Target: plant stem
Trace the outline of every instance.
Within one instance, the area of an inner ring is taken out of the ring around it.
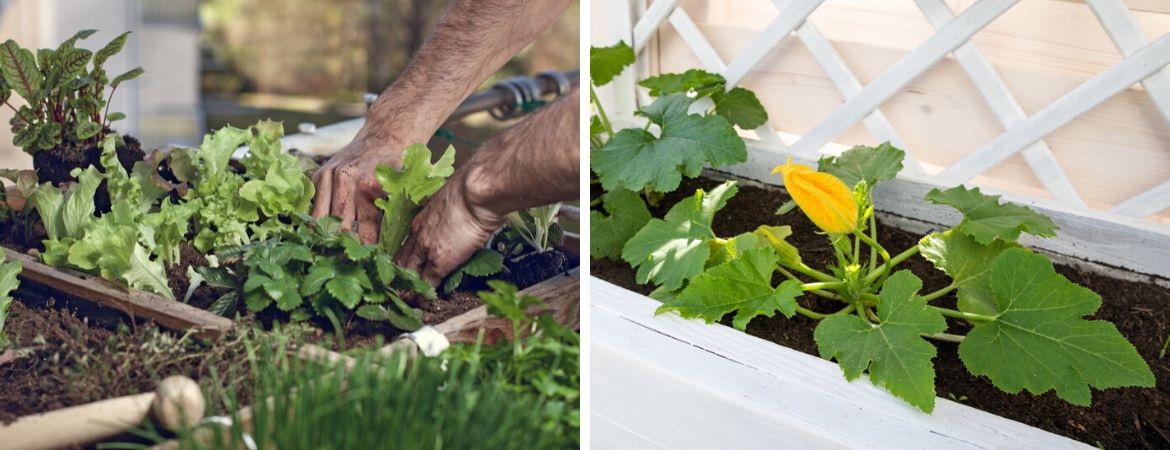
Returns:
[[[882,257],[884,264],[889,265],[891,260],[889,253],[874,239],[871,238],[858,230],[854,230],[854,235],[858,237],[872,249],[876,249],[877,251]],[[888,270],[884,270],[879,283],[879,285],[883,284],[888,273]],[[867,283],[870,282],[868,275],[866,278]]]
[[[826,291],[818,290],[814,290],[808,292],[808,293],[826,298],[843,302],[846,302],[843,298],[833,293]]]
[[[594,207],[602,204],[602,198],[599,197],[590,201],[590,207]]]
[[[823,320],[830,315],[816,312],[802,307],[798,305],[796,307],[796,312],[800,314],[815,320]]]
[[[590,88],[590,97],[595,106],[596,106],[599,117],[608,135],[612,137],[614,133],[612,126],[602,105],[596,93],[594,88],[591,83]]]
[[[962,343],[966,337],[963,335],[958,335],[947,333],[937,333],[935,334],[923,334],[922,337],[942,341],[958,343]]]
[[[928,302],[932,301],[945,295],[956,289],[957,287],[956,283],[951,283],[951,284],[943,288],[931,293],[922,296],[923,299]]]
[[[810,291],[830,289],[834,289],[844,287],[845,283],[838,281],[832,282],[820,282],[806,283],[801,286],[804,291]]]
[[[919,253],[919,247],[916,245],[895,256],[881,266],[877,268],[877,270],[868,274],[863,280],[866,284],[870,284],[883,274],[889,272],[894,267],[903,262],[912,256]]]
[[[827,282],[836,282],[840,280],[832,276],[816,270],[806,265],[802,262],[799,262],[798,265],[790,267],[795,270],[811,277],[817,280]]]
[[[994,321],[998,318],[991,316],[963,312],[951,309],[933,306],[928,306],[931,308],[939,312],[944,316],[953,318],[962,319],[971,322],[987,322]]]
[[[871,246],[868,264],[869,269],[868,272],[872,273],[876,267],[877,255],[877,250]],[[869,218],[870,238],[876,241],[877,235],[876,219],[873,213],[871,213]]]

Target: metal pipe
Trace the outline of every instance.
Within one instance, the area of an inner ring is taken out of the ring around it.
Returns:
[[[321,158],[331,156],[350,142],[365,123],[365,118],[357,118],[317,128],[312,133],[297,133],[285,137],[281,140],[283,149],[295,149],[302,154],[310,157]],[[471,95],[460,104],[443,124],[451,123],[472,114],[507,107],[515,107],[516,97],[513,92],[500,87],[502,82],[488,89]],[[528,77],[539,87],[540,97],[544,98],[560,91],[568,90],[560,86],[554,76],[538,76]],[[569,83],[569,89],[579,87],[579,71],[575,69],[560,73]],[[243,147],[232,156],[237,159],[246,154],[246,147]]]

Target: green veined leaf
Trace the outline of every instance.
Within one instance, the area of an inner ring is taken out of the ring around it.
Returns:
[[[346,257],[353,261],[362,261],[367,259],[376,252],[377,247],[372,245],[365,245],[352,234],[341,234],[340,241],[344,250]]]
[[[737,87],[725,93],[718,92],[712,93],[712,98],[715,102],[715,113],[725,118],[731,123],[743,129],[748,130],[754,129],[766,123],[768,116],[766,111],[754,92],[741,87]]]
[[[164,268],[161,263],[150,259],[147,250],[141,244],[135,244],[130,257],[130,269],[122,277],[131,287],[155,293],[174,301],[174,295],[168,286]]]
[[[701,69],[690,69],[683,73],[668,73],[650,77],[640,81],[639,85],[649,89],[649,95],[657,97],[673,94],[684,94],[693,92],[700,96],[706,96],[716,92],[723,92],[725,84],[725,79],[722,75],[705,71]]]
[[[455,290],[461,283],[465,275],[480,277],[490,276],[500,272],[504,267],[504,256],[498,252],[490,249],[482,248],[476,251],[465,263],[450,274],[444,284],[443,288],[444,292],[449,293]]]
[[[620,189],[603,194],[602,205],[606,213],[594,210],[590,211],[591,236],[590,245],[591,256],[597,258],[620,259],[623,246],[653,217],[641,197],[636,193],[624,189]]]
[[[1025,232],[1042,237],[1054,237],[1058,227],[1051,219],[1026,207],[1010,203],[1000,204],[1000,196],[983,194],[979,188],[969,189],[961,185],[941,192],[938,188],[930,191],[925,198],[929,201],[938,204],[951,206],[963,213],[964,219],[956,229],[975,238],[980,244],[987,244],[997,238],[1011,242],[1017,240],[1021,233]]]
[[[957,287],[958,306],[960,311],[985,315],[995,315],[998,311],[995,298],[990,285],[990,274],[993,261],[1006,249],[1018,246],[998,239],[986,244],[980,244],[971,237],[953,230],[949,230],[943,233],[933,233],[921,239],[918,246],[923,257],[950,276]]]
[[[56,67],[61,71],[59,77],[63,79],[70,79],[85,72],[87,66],[93,54],[90,50],[73,48],[56,53],[55,58]]]
[[[144,74],[144,69],[140,67],[137,67],[125,73],[119,75],[112,80],[111,79],[110,87],[116,88],[119,84],[123,82],[128,81],[135,79]]]
[[[326,289],[330,295],[346,307],[352,309],[356,307],[360,301],[363,293],[363,290],[357,278],[350,276],[337,276],[327,281],[325,285]]]
[[[623,41],[609,47],[590,47],[590,75],[592,83],[596,86],[602,86],[607,84],[628,66],[634,63],[635,57],[632,48]]]
[[[922,284],[921,280],[908,271],[902,270],[889,277],[880,292],[877,311],[880,321],[876,326],[854,314],[834,314],[820,322],[813,333],[822,358],[837,360],[847,379],[854,380],[867,370],[871,381],[926,412],[932,412],[935,401],[934,370],[932,360],[936,354],[936,348],[924,340],[920,335],[940,333],[946,329],[946,322],[940,313],[928,307],[926,303],[917,293]]]
[[[5,323],[7,319],[9,306],[14,299],[9,294],[19,287],[20,282],[17,276],[21,273],[23,266],[19,260],[0,263],[0,350],[3,350],[8,344],[8,339],[4,333]]]
[[[704,116],[687,113],[687,109],[693,100],[682,93],[659,98],[640,112],[661,127],[661,135],[656,137],[648,131],[639,128],[619,130],[599,151],[591,152],[591,165],[607,191],[622,189],[640,191],[646,187],[659,192],[670,192],[678,188],[683,176],[696,177],[705,165],[716,167],[746,161],[746,145],[727,120],[719,116]]]
[[[74,131],[76,137],[83,139],[87,139],[94,136],[101,131],[101,125],[91,121],[83,120],[78,123]]]
[[[59,45],[58,50],[74,47],[77,41],[86,39],[91,36],[97,32],[97,30],[91,29],[87,29],[79,31],[69,38],[64,41]]]
[[[64,229],[64,235],[68,237],[80,238],[88,223],[95,220],[94,214],[95,210],[94,197],[99,186],[105,178],[94,166],[89,166],[84,171],[74,168],[74,175],[78,177],[79,183],[70,190],[62,208],[61,218]]]
[[[329,280],[335,278],[337,274],[336,260],[329,258],[327,259],[323,258],[315,264],[311,266],[308,272],[302,281],[300,294],[304,296],[310,296],[320,291]]]
[[[893,146],[888,141],[876,147],[862,146],[856,146],[844,152],[839,156],[827,156],[820,159],[818,163],[818,171],[831,174],[842,180],[846,185],[852,189],[860,182],[864,180],[870,189],[880,181],[894,179],[902,169],[905,152]]]
[[[8,86],[15,91],[30,104],[34,104],[40,100],[40,92],[43,76],[39,70],[32,52],[19,46],[15,41],[10,39],[0,45],[0,70]]]
[[[628,241],[623,249],[622,258],[637,269],[637,281],[643,284],[650,280],[671,290],[678,289],[687,280],[702,272],[710,254],[708,241],[716,237],[710,226],[715,213],[726,205],[727,201],[737,193],[736,182],[728,181],[715,188],[709,194],[699,189],[694,196],[683,199],[668,212],[664,219],[652,219]]]
[[[1088,407],[1091,403],[1090,386],[1100,389],[1130,386],[1153,387],[1155,382],[1152,372],[1133,346],[1109,322],[1083,319],[1097,311],[1101,303],[1100,297],[1090,290],[1071,282],[1056,272],[1047,257],[1022,249],[1007,249],[992,264],[990,281],[999,313],[993,321],[977,324],[959,347],[959,356],[972,374],[987,376],[999,389],[1015,394],[1024,389],[1038,395],[1053,389],[1060,398],[1074,404]]]
[[[788,280],[773,288],[771,281],[777,262],[777,254],[769,247],[745,250],[739,257],[709,269],[692,279],[688,286],[674,299],[665,301],[655,312],[678,311],[684,318],[700,317],[709,323],[719,320],[728,313],[737,312],[732,322],[735,328],[743,331],[752,319],[761,315],[772,317],[778,310],[787,317],[792,317],[797,307],[796,300],[803,292],[800,281]]]
[[[123,48],[130,32],[127,31],[114,38],[105,46],[94,54],[93,61],[95,67],[101,67],[112,56],[120,52]]]

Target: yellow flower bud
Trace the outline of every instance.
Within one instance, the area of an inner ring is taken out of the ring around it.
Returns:
[[[790,156],[786,164],[775,168],[772,173],[781,173],[787,190],[798,206],[818,227],[827,232],[837,234],[851,233],[856,229],[858,220],[858,207],[851,190],[839,179],[831,174],[818,172],[807,166],[793,163]]]

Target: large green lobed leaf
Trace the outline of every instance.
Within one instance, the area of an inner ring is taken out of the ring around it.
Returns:
[[[602,86],[608,84],[628,66],[633,64],[635,60],[633,49],[623,41],[609,47],[590,47],[590,72],[591,82],[596,86]]]
[[[595,210],[590,211],[590,217],[591,235],[590,246],[591,257],[598,258],[620,259],[623,247],[627,241],[653,217],[641,197],[636,193],[624,189],[620,189],[603,194],[602,205],[606,213]]]
[[[993,315],[997,313],[996,301],[990,285],[990,274],[993,261],[1006,249],[1018,247],[1018,245],[997,239],[987,244],[979,244],[974,238],[954,230],[949,230],[942,233],[933,233],[921,239],[918,246],[922,256],[951,277],[957,289],[958,307],[960,311],[985,315]]]
[[[936,188],[930,191],[925,198],[929,201],[938,204],[951,206],[963,213],[964,219],[956,229],[973,237],[981,244],[987,244],[998,238],[1010,242],[1017,240],[1021,233],[1025,232],[1042,237],[1055,237],[1057,226],[1051,219],[1026,207],[1010,203],[1000,204],[998,195],[988,195],[981,192],[979,188],[969,189],[962,185],[942,191]]]
[[[686,318],[699,317],[710,323],[720,320],[725,315],[736,311],[732,326],[743,331],[752,319],[761,315],[772,317],[777,310],[787,317],[792,317],[797,307],[796,298],[802,294],[801,283],[795,280],[788,280],[773,288],[771,280],[779,257],[771,247],[760,247],[741,252],[738,257],[711,268],[695,277],[678,296],[665,302],[656,312],[676,311]]]
[[[709,194],[699,189],[694,196],[683,199],[668,212],[664,219],[652,219],[627,242],[622,252],[622,258],[637,269],[636,279],[640,283],[651,281],[670,290],[678,289],[687,280],[702,272],[710,254],[709,241],[716,237],[711,228],[713,217],[737,191],[736,182],[728,181],[715,188]]]
[[[1037,395],[1053,389],[1060,398],[1077,405],[1089,406],[1091,402],[1090,386],[1100,389],[1130,386],[1153,387],[1155,382],[1152,372],[1136,350],[1111,323],[1083,318],[1096,312],[1101,303],[1100,297],[1090,290],[1071,282],[1056,272],[1048,258],[1022,249],[1007,249],[993,262],[990,281],[999,313],[993,321],[976,325],[959,347],[959,356],[972,374],[987,376],[1000,389],[1013,394],[1025,389]]]
[[[876,147],[862,146],[856,146],[844,152],[838,156],[827,156],[820,159],[818,163],[818,171],[831,174],[842,180],[848,187],[853,188],[861,181],[865,181],[867,186],[871,187],[880,181],[894,179],[902,169],[905,152],[893,146],[888,141]]]
[[[935,334],[946,330],[946,322],[940,313],[928,307],[925,301],[917,294],[922,285],[921,280],[910,272],[903,269],[889,277],[880,292],[877,311],[880,322],[876,325],[854,314],[837,314],[824,319],[813,332],[822,358],[836,360],[849,380],[855,379],[868,370],[871,381],[926,412],[932,412],[935,403],[934,370],[932,360],[936,354],[936,348],[922,338],[922,334]]]
[[[643,129],[624,129],[618,132],[598,151],[591,152],[591,165],[607,191],[622,189],[637,191],[647,188],[659,192],[670,192],[677,189],[684,175],[688,177],[698,176],[706,164],[716,167],[745,161],[747,156],[745,144],[728,121],[721,116],[706,116],[688,113],[688,108],[694,100],[683,94],[673,94],[659,99],[639,112],[661,128],[659,137]]]

